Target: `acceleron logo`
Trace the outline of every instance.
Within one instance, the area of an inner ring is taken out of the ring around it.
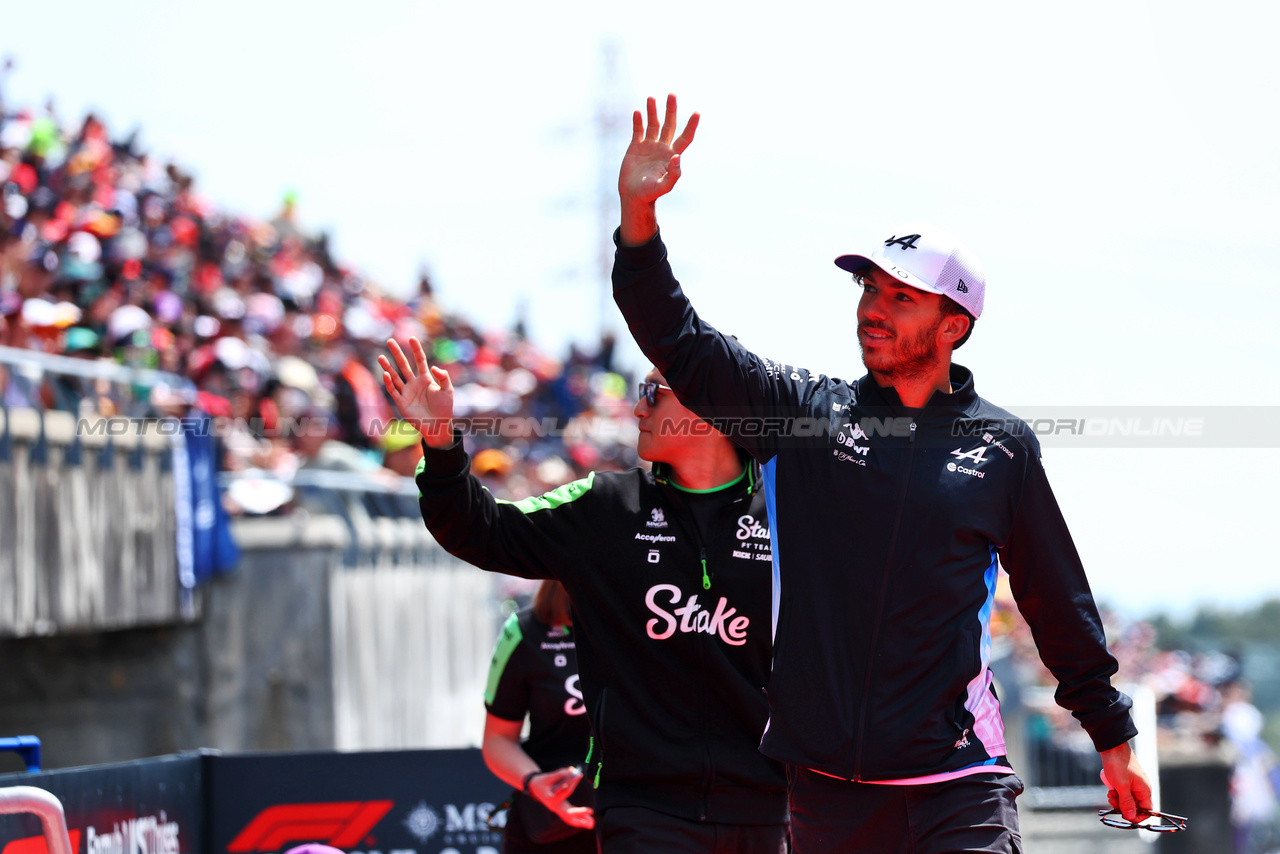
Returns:
[[[393,801],[386,800],[274,805],[263,810],[226,846],[229,854],[249,854],[253,852],[276,852],[287,848],[291,842],[321,842],[337,848],[348,849],[359,847],[369,832],[392,809]]]

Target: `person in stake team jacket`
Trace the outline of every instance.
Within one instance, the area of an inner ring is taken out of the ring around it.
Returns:
[[[624,472],[597,472],[538,497],[516,502],[496,501],[469,472],[469,459],[452,422],[453,388],[446,370],[429,366],[420,341],[411,338],[412,365],[395,341],[387,341],[394,363],[380,355],[386,388],[403,416],[423,433],[424,455],[416,478],[424,521],[438,542],[453,554],[481,568],[529,578],[557,578],[570,594],[582,692],[594,735],[586,776],[596,786],[596,833],[604,854],[659,851],[779,854],[787,845],[786,778],[781,766],[757,750],[768,712],[763,689],[770,671],[771,549],[757,467],[726,438],[682,407],[657,371],[649,371],[634,411],[639,423],[638,455],[653,465]],[[551,802],[558,777],[543,774],[529,783],[541,801]]]
[[[576,787],[581,776],[576,766],[586,754],[591,730],[582,704],[569,598],[561,583],[543,579],[537,590],[531,607],[511,615],[503,626],[491,663],[485,695],[486,719],[481,754],[492,773],[517,789],[506,818],[502,854],[593,854],[597,849],[589,790]],[[538,802],[569,827],[553,826],[553,819],[531,802],[550,785],[558,795],[547,803]],[[526,718],[529,723],[528,739],[522,743],[521,735]],[[574,794],[574,803],[558,796],[561,791]],[[543,778],[544,786],[531,788],[533,781]]]
[[[1131,822],[1152,808],[1150,785],[1127,743],[1135,734],[1129,700],[1109,683],[1116,669],[1080,562],[1041,465],[1038,443],[1024,423],[977,396],[971,371],[951,362],[951,351],[964,343],[984,305],[985,276],[972,254],[949,234],[922,222],[897,229],[866,255],[841,255],[835,263],[856,278],[857,338],[868,374],[851,383],[756,356],[700,318],[676,282],[657,224],[655,201],[674,187],[698,123],[695,113],[678,138],[675,96],[669,96],[661,126],[654,98],[634,114],[633,137],[619,172],[621,221],[613,277],[615,299],[642,351],[667,378],[680,401],[740,442],[763,466],[775,566],[774,665],[768,690],[771,715],[760,749],[789,767],[793,846],[797,853],[861,851],[896,852],[1021,851],[1015,799],[1022,786],[1007,763],[999,706],[989,675],[990,619],[998,565],[1003,564],[1043,660],[1058,680],[1057,701],[1078,718],[1100,753],[1111,803]],[[853,337],[842,312],[838,327],[816,317],[817,328]]]

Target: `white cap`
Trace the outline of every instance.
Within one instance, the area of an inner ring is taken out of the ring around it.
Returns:
[[[834,259],[837,266],[851,273],[861,272],[871,264],[911,287],[948,297],[970,312],[976,318],[980,316],[983,308],[985,291],[985,273],[973,254],[952,235],[928,223],[912,222],[898,228],[868,255],[844,255]]]

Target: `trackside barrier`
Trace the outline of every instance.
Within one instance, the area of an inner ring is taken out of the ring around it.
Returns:
[[[48,854],[74,854],[70,843],[62,805],[58,798],[43,789],[31,786],[13,786],[0,789],[0,814],[31,813],[38,816],[43,827],[43,836]]]
[[[491,829],[488,821],[511,790],[488,772],[478,749],[341,753],[336,751],[232,754],[200,751],[115,764],[0,776],[0,787],[16,781],[36,784],[61,799],[66,811],[67,850],[45,844],[40,824],[30,815],[0,815],[0,854],[273,854],[306,842],[326,843],[351,854],[498,854],[502,846],[501,813]]]
[[[178,572],[178,507],[187,505],[175,491],[175,436],[134,429],[151,422],[153,392],[193,402],[196,390],[190,379],[169,373],[0,345],[0,591],[0,637],[32,637],[182,623],[195,617],[194,579]],[[117,435],[97,413],[109,403],[124,434]]]
[[[446,552],[424,527],[412,478],[383,480],[355,473],[304,469],[276,486],[292,490],[296,509],[292,515],[239,518],[231,527],[245,557],[241,571],[267,550],[279,550],[284,561],[302,524],[310,528],[308,537],[327,536],[333,548],[341,550],[341,561],[328,576],[333,694],[333,735],[329,745],[345,750],[382,750],[402,748],[443,748],[480,744],[484,717],[475,715],[475,698],[482,695],[493,642],[501,623],[496,605],[496,575],[478,570]],[[268,478],[221,472],[218,482],[232,493]]]

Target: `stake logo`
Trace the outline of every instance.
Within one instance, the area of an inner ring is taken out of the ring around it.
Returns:
[[[659,584],[650,588],[646,595],[645,602],[649,610],[658,617],[646,622],[646,634],[654,640],[664,640],[673,636],[678,629],[682,633],[703,633],[715,636],[728,645],[741,646],[746,643],[750,619],[743,615],[737,615],[737,608],[729,607],[727,598],[721,596],[713,613],[699,605],[697,594],[690,594],[684,605],[669,612],[658,604],[658,595],[665,595],[671,605],[678,604],[683,594],[679,587],[669,584]]]
[[[275,805],[264,809],[232,840],[226,850],[232,854],[248,854],[252,852],[277,852],[289,847],[288,843],[321,841],[333,847],[348,849],[358,847],[365,837],[393,806],[393,802],[387,800]]]

